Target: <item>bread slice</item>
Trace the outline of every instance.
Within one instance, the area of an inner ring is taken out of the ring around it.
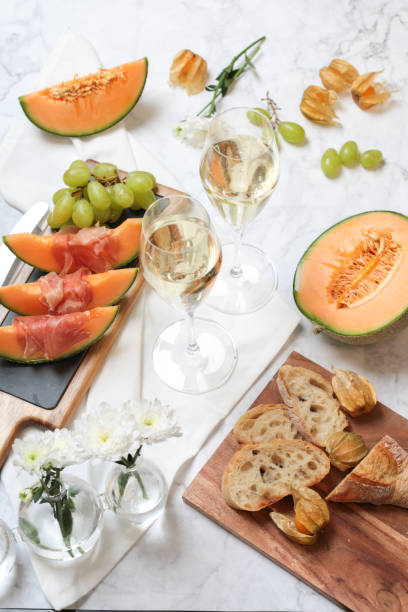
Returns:
[[[408,454],[392,437],[385,435],[371,450],[366,456],[339,484],[327,497],[327,500],[335,502],[348,502],[369,503],[377,505],[390,504],[408,508]]]
[[[340,404],[334,396],[331,384],[314,371],[301,367],[296,367],[285,365],[280,368],[277,380],[278,387],[284,402],[290,409],[290,415],[299,431],[304,439],[325,448],[331,435],[336,432],[343,431],[348,425],[347,417],[340,409]]]
[[[281,440],[273,440],[270,444],[245,444],[235,453],[225,468],[222,480],[222,492],[227,503],[233,508],[250,511],[257,511],[278,501],[290,493],[292,487],[311,486],[323,479],[330,469],[330,463],[326,454],[320,449],[308,442],[297,440]]]
[[[249,410],[238,419],[233,429],[235,435],[239,442],[244,443],[269,443],[276,439],[298,439],[301,437],[296,427],[289,414],[288,409],[284,404],[260,404]]]

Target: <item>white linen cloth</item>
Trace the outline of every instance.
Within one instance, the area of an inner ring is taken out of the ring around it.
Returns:
[[[170,485],[178,469],[197,453],[213,429],[230,411],[272,360],[298,323],[298,315],[276,295],[263,309],[246,316],[230,316],[216,313],[203,305],[197,315],[216,320],[228,330],[237,346],[239,354],[238,364],[231,378],[221,389],[198,396],[185,395],[171,390],[159,380],[153,369],[151,355],[153,343],[161,330],[176,319],[176,312],[146,287],[92,386],[78,413],[95,406],[102,400],[114,404],[133,398],[145,397],[152,400],[156,397],[176,410],[184,435],[144,449],[144,454],[159,465]],[[60,186],[62,173],[73,159],[91,157],[105,161],[112,161],[124,169],[137,168],[149,170],[155,174],[159,182],[177,187],[175,180],[143,146],[127,133],[123,122],[106,132],[92,137],[70,140],[46,134],[23,117],[15,121],[0,148],[0,189],[7,202],[24,211],[38,200],[49,200],[50,194]],[[66,564],[50,563],[30,553],[32,563],[43,591],[54,608],[58,610],[72,604],[98,584],[149,527],[151,522],[138,527],[130,526],[108,510],[104,516],[104,526],[101,540],[94,551],[81,560]],[[84,74],[97,70],[100,61],[87,40],[68,30],[53,52],[41,76],[39,87],[71,78],[75,73]],[[18,506],[18,492],[33,481],[26,474],[18,471],[9,458],[1,472],[4,484],[16,511]],[[103,491],[106,475],[111,466],[107,464],[89,463],[67,469],[91,483],[99,494]]]

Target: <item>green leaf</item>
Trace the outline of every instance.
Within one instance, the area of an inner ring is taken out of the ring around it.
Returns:
[[[35,503],[39,501],[41,497],[43,492],[43,488],[40,486],[33,488],[33,500]]]
[[[62,508],[61,513],[61,517],[60,526],[61,532],[64,538],[64,540],[70,536],[72,532],[73,522],[72,513],[67,503],[65,503]]]
[[[19,521],[19,525],[24,534],[31,540],[37,544],[38,546],[41,544],[40,541],[39,534],[37,529],[31,522],[26,519],[22,517],[20,517]]]
[[[73,497],[75,497],[80,491],[80,489],[78,487],[70,486],[68,490],[68,496]]]

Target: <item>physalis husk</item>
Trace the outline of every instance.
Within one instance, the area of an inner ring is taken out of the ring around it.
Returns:
[[[304,116],[313,121],[321,124],[325,124],[329,125],[335,123],[336,115],[332,107],[338,96],[335,91],[325,89],[318,86],[310,86],[304,91],[300,107],[300,109]]]
[[[193,95],[199,93],[204,89],[207,78],[207,63],[200,55],[196,54],[186,49],[179,52],[175,57],[171,66],[169,81],[171,86],[179,85],[186,88],[188,95]]]
[[[339,93],[346,91],[359,76],[357,69],[348,62],[338,58],[332,60],[329,66],[321,69],[319,73],[323,85],[329,90],[333,90]]]
[[[374,82],[374,80],[382,71],[377,72],[369,72],[358,77],[351,85],[350,90],[353,100],[362,110],[366,110],[386,100],[390,97],[392,92],[388,90],[386,84],[378,82]]]

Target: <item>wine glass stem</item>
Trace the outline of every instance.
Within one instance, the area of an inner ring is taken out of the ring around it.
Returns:
[[[233,277],[237,278],[241,277],[243,273],[241,263],[241,249],[243,234],[243,228],[234,229],[234,255],[233,266],[230,272]]]
[[[188,338],[187,353],[195,353],[199,351],[199,347],[197,343],[196,336],[194,320],[194,316],[192,312],[187,312],[186,315],[187,334]]]

